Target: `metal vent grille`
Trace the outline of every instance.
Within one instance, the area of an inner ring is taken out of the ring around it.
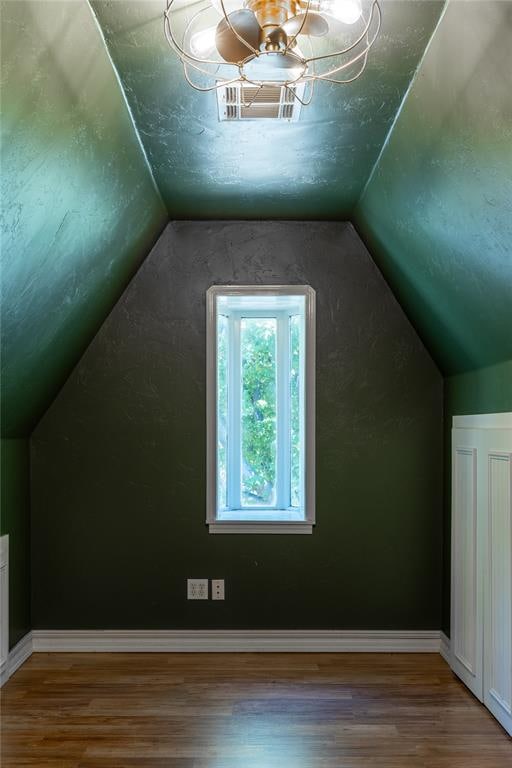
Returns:
[[[226,100],[226,104],[231,105],[237,105],[238,101],[237,88],[230,86],[225,88]]]
[[[265,104],[279,104],[281,100],[281,87],[264,86],[260,87],[252,86],[242,86],[241,91],[244,102],[248,103]]]
[[[301,104],[299,100],[303,98],[304,84],[286,87],[268,85],[260,87],[250,85],[236,84],[217,89],[219,120],[223,121],[269,119],[283,121],[294,121],[298,119],[300,112]]]

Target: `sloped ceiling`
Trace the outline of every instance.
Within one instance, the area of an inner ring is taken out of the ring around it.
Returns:
[[[252,123],[219,123],[215,95],[195,92],[185,81],[181,64],[164,39],[162,18],[163,0],[91,0],[123,84],[151,164],[171,218],[261,218],[344,219],[349,217],[368,177],[442,9],[443,2],[383,0],[384,26],[370,57],[366,75],[348,86],[320,84],[309,107],[303,109],[299,122],[292,124],[273,124],[266,120]]]
[[[263,123],[236,125],[218,123],[214,96],[197,94],[185,84],[179,63],[165,44],[162,26],[163,0],[99,1],[91,4],[104,32],[152,168],[148,166],[98,24],[86,0],[8,0],[2,3],[2,198],[2,435],[9,437],[29,434],[170,217],[211,218],[346,218],[358,198],[441,11],[442,2],[401,3],[385,0],[384,28],[364,79],[345,88],[321,87],[298,124],[273,126]],[[153,172],[166,205],[152,179]]]
[[[28,434],[48,405],[167,221],[167,214],[151,176],[96,21],[85,0],[67,1],[2,2],[2,128],[1,149],[2,171],[2,379],[2,436],[20,436]]]
[[[356,225],[402,304],[444,372],[450,374],[490,366],[512,358],[512,2],[450,2],[435,35],[355,215]]]
[[[451,373],[511,359],[512,90],[508,79],[511,69],[511,2],[450,2],[380,158],[379,153],[442,10],[442,2],[384,0],[384,28],[364,78],[347,87],[322,85],[296,125],[218,123],[214,97],[194,92],[184,83],[179,63],[164,43],[162,23],[163,0],[92,1],[150,162],[148,166],[99,28],[86,0],[8,0],[2,3],[2,436],[29,434],[169,218],[352,218],[409,315],[444,371]],[[377,159],[374,174],[360,197]]]

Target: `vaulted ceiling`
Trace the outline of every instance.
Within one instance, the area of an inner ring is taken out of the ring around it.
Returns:
[[[280,218],[353,220],[439,365],[449,373],[512,359],[512,261],[511,254],[512,146],[511,47],[507,44],[512,28],[512,2],[449,2],[442,17],[443,2],[383,0],[384,26],[364,77],[347,87],[321,85],[296,124],[219,123],[214,95],[197,94],[184,83],[181,67],[163,39],[163,0],[2,0],[2,436],[29,434],[169,218]]]
[[[364,77],[346,87],[320,83],[311,106],[303,109],[298,123],[284,124],[265,121],[224,123],[218,121],[216,95],[194,92],[184,79],[181,63],[169,48],[163,34],[162,0],[111,2],[91,0],[122,82],[153,171],[171,218],[262,218],[343,219],[349,217],[369,175],[444,5],[437,1],[417,2],[383,0],[383,27],[372,53]]]

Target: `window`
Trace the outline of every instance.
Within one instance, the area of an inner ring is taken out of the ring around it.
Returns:
[[[315,292],[309,286],[246,286],[236,287],[214,286],[207,293],[207,340],[208,484],[207,521],[212,533],[266,532],[285,533],[310,533],[314,522],[314,388]]]

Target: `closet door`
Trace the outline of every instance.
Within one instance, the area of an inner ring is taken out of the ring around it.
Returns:
[[[483,637],[482,560],[483,553],[481,543],[482,520],[478,513],[478,473],[479,451],[477,430],[455,428],[452,433],[452,551],[451,606],[451,667],[479,700],[483,701]]]
[[[512,429],[485,430],[485,450],[481,457],[485,478],[485,497],[487,504],[487,555],[484,573],[484,703],[512,736]]]

